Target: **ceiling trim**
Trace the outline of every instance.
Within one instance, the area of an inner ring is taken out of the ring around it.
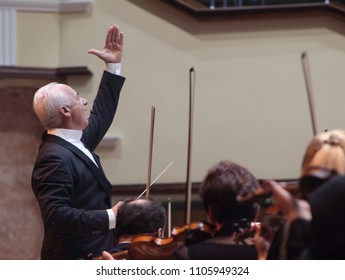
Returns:
[[[0,8],[4,8],[15,9],[18,11],[42,12],[70,13],[84,13],[88,11],[93,0],[69,0],[61,1],[63,0],[50,1],[18,0],[0,0]]]
[[[166,0],[166,2],[177,7],[183,11],[195,17],[200,18],[217,18],[221,17],[228,18],[228,16],[235,16],[239,17],[243,16],[245,19],[247,16],[258,15],[264,15],[289,14],[295,14],[295,15],[307,13],[320,12],[328,12],[340,15],[345,17],[345,5],[340,3],[335,2],[329,3],[330,2],[315,3],[293,4],[270,5],[258,6],[248,6],[230,7],[226,7],[210,8],[204,5],[201,5],[199,1],[195,0],[176,0],[172,1]]]

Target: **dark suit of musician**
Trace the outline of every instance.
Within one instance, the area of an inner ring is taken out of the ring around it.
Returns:
[[[103,250],[110,250],[115,244],[114,230],[109,230],[108,214],[105,209],[111,208],[111,185],[104,174],[98,157],[93,153],[97,165],[79,149],[72,144],[55,135],[50,135],[45,133],[34,168],[32,176],[32,187],[40,206],[45,228],[44,240],[41,255],[41,259],[76,259],[86,257],[90,252],[94,255],[101,255]],[[83,132],[81,141],[92,152],[101,140],[111,124],[115,114],[121,88],[124,82],[123,77],[104,72],[98,93],[91,112],[88,125]]]

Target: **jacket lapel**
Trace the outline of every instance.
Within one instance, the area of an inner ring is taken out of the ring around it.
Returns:
[[[43,136],[43,140],[49,142],[53,142],[58,144],[68,149],[72,152],[78,157],[85,162],[85,163],[89,168],[101,186],[108,192],[111,190],[112,186],[111,184],[106,177],[101,165],[99,158],[99,157],[92,152],[90,151],[94,158],[98,166],[98,168],[94,163],[88,156],[75,146],[62,138],[57,136],[48,134],[44,134]]]

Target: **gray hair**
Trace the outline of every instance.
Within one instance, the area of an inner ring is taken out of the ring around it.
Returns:
[[[59,112],[59,107],[70,104],[70,98],[62,88],[59,83],[54,82],[46,85],[38,89],[35,94],[33,100],[33,109],[43,126],[47,129],[58,128],[61,124],[61,118]]]

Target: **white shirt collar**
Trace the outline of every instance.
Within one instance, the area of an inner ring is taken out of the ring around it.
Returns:
[[[94,162],[96,166],[98,166],[92,154],[91,153],[84,145],[81,141],[82,133],[83,132],[79,130],[65,129],[57,128],[59,129],[50,129],[46,132],[49,134],[52,134],[60,137],[72,144],[78,148],[83,152]]]
[[[55,129],[50,129],[46,132],[49,134],[52,134],[58,136],[71,143],[75,143],[80,142],[82,135],[82,131],[78,130],[66,129],[57,128]]]

